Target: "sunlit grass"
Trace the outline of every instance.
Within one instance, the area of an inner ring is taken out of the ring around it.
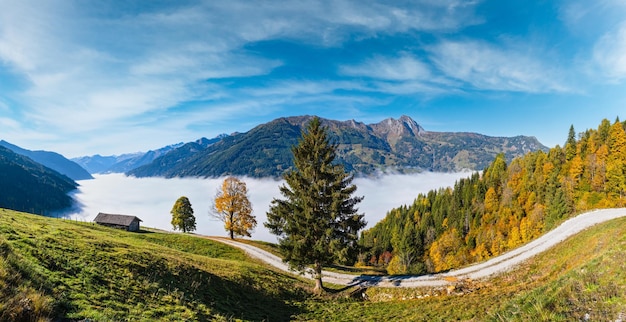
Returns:
[[[286,320],[300,310],[291,302],[304,300],[308,296],[307,289],[309,285],[292,276],[278,272],[252,262],[240,251],[219,243],[189,235],[154,232],[132,233],[91,224],[42,217],[0,209],[0,320],[42,320],[58,318],[104,320],[226,320],[234,319],[251,320]]]
[[[445,288],[415,289],[395,289],[371,288],[366,291],[369,301],[348,300],[340,301],[328,301],[321,299],[305,301],[309,312],[297,316],[301,320],[325,321],[330,320],[353,321],[448,321],[452,320],[479,321],[578,321],[587,319],[591,321],[624,319],[626,315],[626,217],[596,226],[569,239],[548,251],[533,258],[517,268],[494,279],[483,281],[463,281],[451,292]]]
[[[464,320],[468,321],[613,320],[626,317],[626,218],[612,221],[592,228],[537,256],[510,272],[487,281],[459,281],[454,289],[440,288],[369,288],[365,293],[368,298],[348,296],[359,289],[332,285],[328,295],[319,297],[310,295],[311,284],[291,275],[278,272],[246,257],[241,251],[197,236],[153,231],[136,234],[99,226],[0,210],[0,320],[44,320],[60,318],[102,320],[258,320],[281,321],[289,320],[314,321],[437,321]],[[274,248],[274,244],[265,244],[266,249]]]

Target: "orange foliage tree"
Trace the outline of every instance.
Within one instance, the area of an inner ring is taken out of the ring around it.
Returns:
[[[251,231],[256,227],[257,223],[255,218],[252,214],[252,206],[247,195],[246,183],[232,176],[225,179],[221,187],[218,191],[215,197],[212,209],[212,216],[223,222],[225,230],[229,233],[230,238],[234,239],[235,235],[251,237]]]

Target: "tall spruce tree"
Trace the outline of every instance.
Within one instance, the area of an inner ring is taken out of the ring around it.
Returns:
[[[571,125],[568,134],[568,138],[565,145],[566,155],[566,161],[570,161],[576,156],[577,152],[577,148],[576,133],[573,125]]]
[[[356,258],[358,231],[366,225],[356,206],[364,197],[351,197],[357,188],[352,182],[353,176],[346,173],[342,165],[334,162],[336,155],[336,145],[330,143],[326,130],[321,124],[319,118],[315,117],[308,124],[296,146],[292,147],[295,168],[283,175],[287,185],[280,186],[280,192],[285,199],[274,199],[267,214],[267,221],[264,225],[274,234],[279,237],[279,245],[285,261],[293,268],[303,272],[307,266],[312,265],[316,282],[315,291],[319,293],[323,292],[322,273],[323,266]]]

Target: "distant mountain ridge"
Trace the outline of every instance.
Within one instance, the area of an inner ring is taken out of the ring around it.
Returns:
[[[68,177],[74,180],[80,180],[93,179],[90,173],[83,168],[78,164],[55,152],[45,151],[31,151],[12,144],[1,139],[0,145],[16,153],[27,157],[38,163],[39,163]]]
[[[124,154],[117,156],[106,156],[96,155],[73,158],[72,160],[80,165],[92,174],[117,173],[124,173],[150,163],[160,157],[187,144],[181,143],[174,144],[155,150],[150,150],[146,152],[141,152]],[[212,139],[202,138],[190,143],[198,145],[197,149],[203,149],[220,140],[226,135],[222,135]]]
[[[428,132],[408,116],[403,116],[398,119],[389,118],[374,124],[366,124],[354,120],[344,121],[321,119],[322,124],[329,129],[331,139],[338,145],[338,160],[350,171],[358,175],[368,175],[383,171],[391,171],[404,173],[428,170],[445,172],[458,171],[465,169],[480,170],[488,166],[498,153],[504,153],[508,160],[535,150],[548,150],[536,138],[524,136],[508,137],[492,137],[475,133],[439,132]],[[225,175],[238,175],[256,177],[278,177],[293,166],[290,148],[297,143],[303,128],[314,116],[296,116],[279,118],[256,127],[245,133],[238,133],[225,137],[221,140],[205,148],[191,144],[184,145],[156,159],[152,162],[128,172],[129,175],[140,177],[217,177]]]
[[[72,202],[72,198],[68,196],[68,193],[77,188],[77,184],[68,177],[46,167],[23,155],[14,152],[4,146],[0,146],[0,208],[6,208],[38,214],[47,214],[53,211],[60,210],[71,206]]]

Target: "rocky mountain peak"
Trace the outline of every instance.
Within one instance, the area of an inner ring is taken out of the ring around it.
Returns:
[[[400,137],[401,136],[414,136],[412,137],[420,136],[425,130],[416,122],[408,116],[404,115],[398,119],[390,118],[384,120],[379,123],[370,125],[377,132],[386,136]]]

